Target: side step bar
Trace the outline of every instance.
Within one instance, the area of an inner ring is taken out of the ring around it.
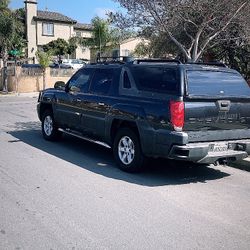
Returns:
[[[58,130],[61,132],[62,132],[69,135],[74,136],[78,138],[82,139],[86,141],[90,141],[89,142],[97,144],[110,149],[111,147],[107,144],[103,142],[91,139],[80,134],[72,132],[72,131],[59,128]]]

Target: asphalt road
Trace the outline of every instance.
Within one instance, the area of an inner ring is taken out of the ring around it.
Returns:
[[[53,143],[43,140],[40,130],[40,125],[36,113],[36,99],[28,97],[0,97],[0,249],[109,249],[241,249],[250,249],[250,173],[229,167],[219,166],[206,166],[198,167],[179,164],[171,164],[167,161],[152,161],[143,174],[127,174],[117,169],[114,163],[111,152],[107,149],[67,136],[59,142]]]

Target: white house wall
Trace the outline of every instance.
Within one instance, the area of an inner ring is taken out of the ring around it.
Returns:
[[[68,24],[54,23],[54,36],[44,36],[43,33],[43,22],[40,21],[38,21],[37,24],[37,45],[44,45],[54,40],[56,40],[59,38],[61,38],[67,41],[72,37],[73,33],[73,25],[71,26]],[[44,22],[45,23],[50,23],[48,22]]]
[[[125,52],[126,50],[130,52],[131,53],[135,50],[136,46],[143,41],[142,39],[138,38],[134,39],[128,39],[128,40],[123,42],[122,44],[121,42],[120,49],[120,56],[128,56],[124,54],[126,53]]]
[[[26,8],[26,28],[27,32],[26,37],[28,42],[27,45],[27,54],[28,58],[35,58],[37,49],[36,32],[36,23],[34,20],[34,16],[38,15],[37,14],[37,5],[36,1],[27,1],[25,6]]]
[[[76,50],[76,58],[79,59],[85,59],[90,60],[90,49],[88,48],[83,48],[80,46],[78,46]]]

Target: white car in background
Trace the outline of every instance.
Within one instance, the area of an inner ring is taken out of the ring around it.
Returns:
[[[82,60],[78,59],[63,59],[62,62],[64,65],[68,65],[72,67],[72,68],[77,70],[81,68],[87,64]]]

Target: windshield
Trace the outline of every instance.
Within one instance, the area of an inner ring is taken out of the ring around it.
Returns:
[[[250,89],[247,83],[241,75],[237,73],[231,72],[216,71],[202,70],[192,70],[188,71],[187,70],[188,92],[189,96],[223,96],[246,97],[244,96],[250,97]]]

